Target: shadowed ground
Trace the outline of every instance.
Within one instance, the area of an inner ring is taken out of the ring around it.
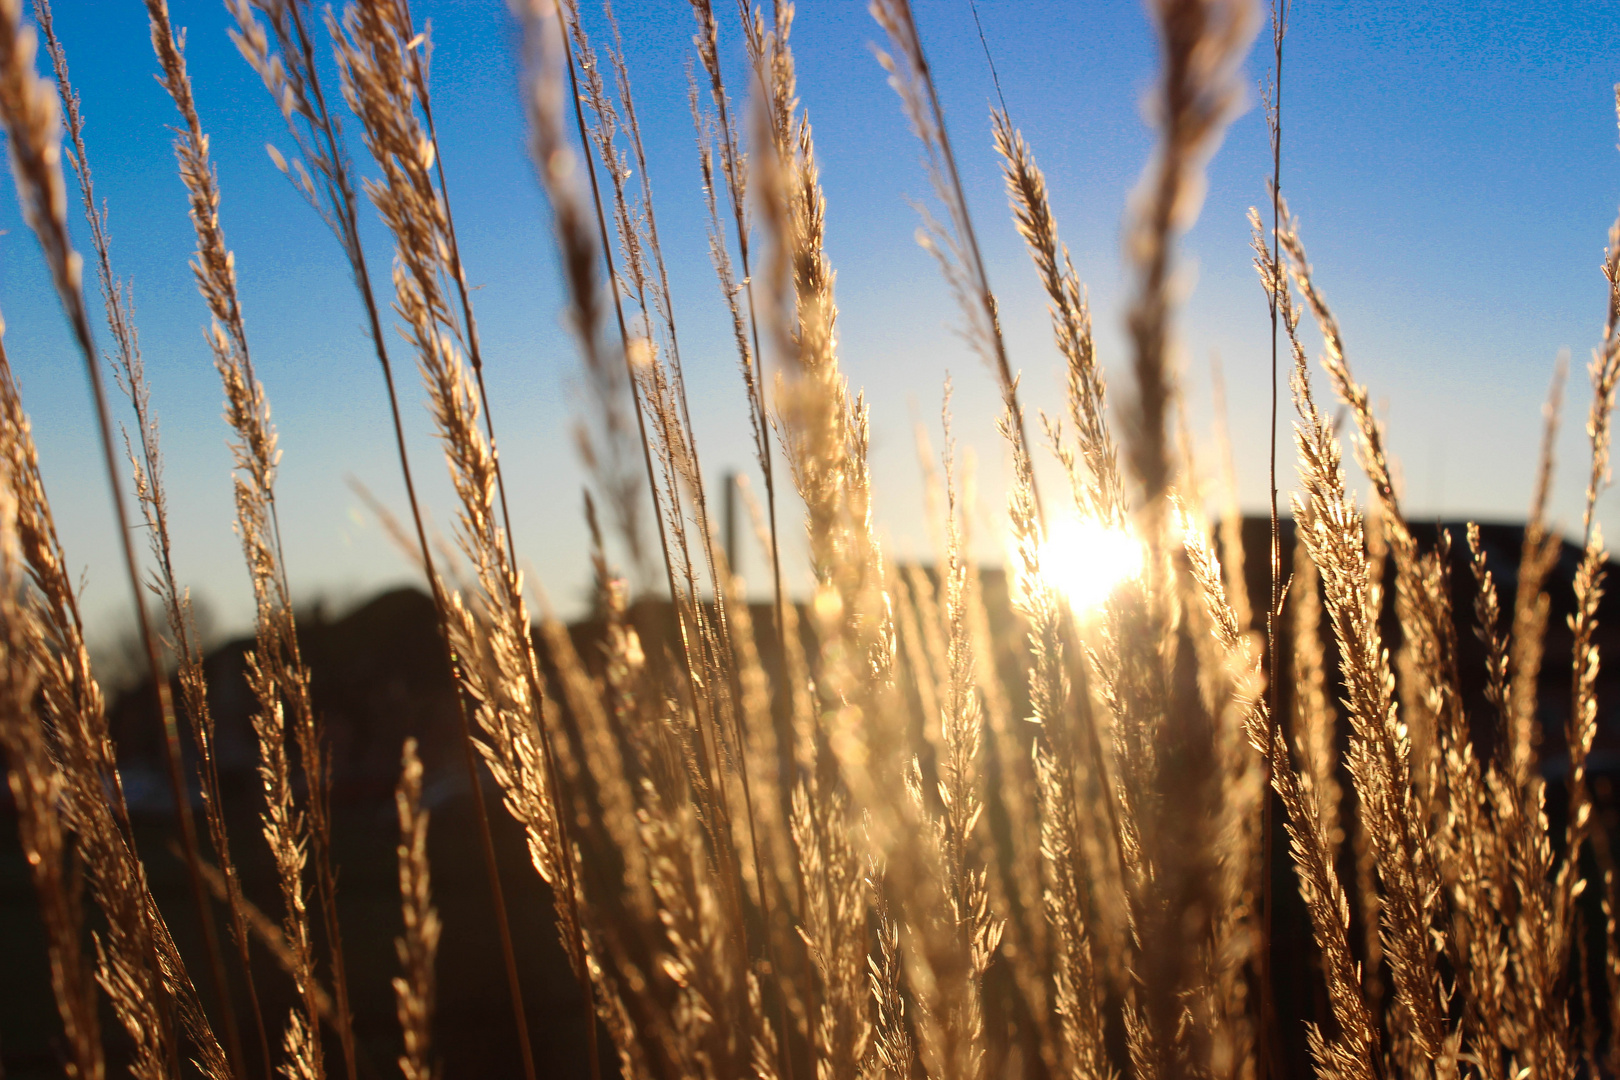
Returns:
[[[326,723],[334,771],[334,836],[340,907],[363,1077],[395,1076],[399,1037],[390,982],[397,968],[392,942],[399,927],[393,795],[402,738],[417,736],[425,765],[434,897],[445,922],[438,964],[437,1048],[447,1077],[521,1076],[506,986],[470,804],[451,683],[425,594],[404,590],[383,594],[334,621],[313,610],[300,618],[305,655],[313,672],[313,698]],[[492,797],[489,802],[540,1076],[587,1076],[585,1010],[554,931],[550,894],[530,867],[520,831]],[[0,1061],[12,1079],[59,1076],[60,1025],[51,998],[40,925],[7,794],[0,808]],[[181,864],[170,850],[171,817],[151,694],[147,687],[120,696],[111,715],[141,848],[156,894],[207,1001],[212,1002]],[[280,908],[274,872],[258,830],[259,792],[243,667],[245,640],[226,644],[209,655],[208,666],[229,824],[247,893],[277,919]],[[1279,815],[1273,877],[1277,906],[1273,949],[1281,1059],[1289,1076],[1309,1076],[1302,1022],[1328,1016],[1305,912],[1296,891]],[[1572,578],[1579,551],[1567,545],[1549,584],[1552,603],[1541,689],[1542,759],[1554,835],[1562,832],[1563,720],[1568,708]],[[1601,820],[1618,829],[1611,783],[1620,768],[1620,602],[1609,597],[1601,610],[1599,641],[1608,664],[1599,686],[1600,728],[1592,763]],[[1462,526],[1453,524],[1453,608],[1458,614],[1459,660],[1470,716],[1484,717],[1483,657],[1471,624],[1473,589]],[[1022,716],[1024,680],[1000,571],[985,571],[982,579],[1005,686]],[[1483,526],[1483,537],[1504,603],[1511,606],[1519,550],[1519,526]],[[293,1002],[290,981],[260,949],[255,971],[273,1044]],[[1253,518],[1243,528],[1250,592],[1260,607],[1267,593],[1267,525]],[[645,641],[655,641],[668,608],[644,602],[634,612]],[[767,669],[774,669],[768,607],[753,612]],[[582,657],[594,664],[596,627],[587,621],[571,628]],[[1007,974],[996,965],[987,976],[987,1010],[993,1014]],[[120,1060],[118,1027],[108,1012],[103,1025],[112,1063]],[[242,1032],[251,1065],[259,1060],[251,1021]],[[1434,526],[1414,528],[1422,547],[1433,545]],[[1386,645],[1397,644],[1391,609],[1385,612]],[[239,1017],[249,1014],[234,964]],[[1490,733],[1481,723],[1475,733],[1488,754]],[[1283,566],[1291,562],[1291,536],[1284,535]],[[615,1066],[604,1046],[604,1076]]]

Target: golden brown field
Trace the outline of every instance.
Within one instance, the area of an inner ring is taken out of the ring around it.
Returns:
[[[387,391],[409,510],[388,527],[422,572],[460,726],[445,750],[474,795],[463,838],[499,948],[486,969],[513,1001],[509,1037],[530,1080],[556,1066],[531,1050],[520,967],[493,838],[506,814],[521,830],[585,1010],[589,1058],[629,1077],[1271,1080],[1302,1037],[1323,1080],[1547,1080],[1620,1074],[1620,883],[1587,765],[1598,727],[1599,611],[1608,559],[1593,511],[1607,480],[1620,351],[1620,221],[1607,237],[1605,335],[1594,351],[1585,509],[1567,596],[1553,594],[1564,543],[1546,519],[1562,373],[1554,379],[1537,489],[1513,551],[1407,521],[1379,420],[1283,196],[1251,215],[1255,265],[1284,385],[1265,566],[1244,566],[1242,524],[1227,462],[1195,463],[1175,371],[1177,242],[1197,211],[1205,169],[1242,94],[1240,67],[1265,19],[1253,0],[1147,0],[1163,53],[1150,108],[1160,140],[1127,213],[1129,380],[1110,397],[1095,350],[1085,288],[1059,236],[1036,157],[1003,105],[993,143],[1067,371],[1065,415],[1026,413],[926,56],[907,0],[873,0],[888,75],[920,146],[934,196],[921,233],[997,386],[1015,480],[1005,514],[1015,547],[1003,581],[973,563],[950,423],[931,491],[940,556],[931,569],[884,558],[868,466],[868,408],[840,371],[837,307],[813,131],[796,93],[791,6],[693,2],[702,192],[713,266],[728,305],[759,475],[743,494],[772,571],[773,603],[750,606],[721,541],[721,493],[706,490],[624,42],[590,40],[572,0],[519,0],[533,161],[550,203],[591,410],[576,432],[589,479],[596,615],[586,631],[532,615],[434,119],[426,34],[403,0],[353,0],[323,17],[305,0],[229,0],[239,48],[279,107],[294,154],[276,159],[346,255]],[[46,0],[0,0],[0,109],[18,193],[95,386],[110,479],[133,595],[157,600],[142,633],[191,905],[158,906],[151,882],[159,845],[137,836],[76,590],[16,383],[0,351],[0,730],[18,835],[43,927],[65,1076],[357,1078],[383,1072],[357,1046],[353,982],[382,977],[349,959],[393,937],[398,1071],[409,1080],[439,1077],[435,1004],[441,933],[418,740],[398,746],[398,909],[386,925],[341,920],[330,745],[289,583],[276,495],[278,438],[242,311],[207,132],[165,0],[144,0],[197,240],[192,266],[234,440],[236,529],[255,592],[255,635],[244,661],[259,789],[227,806],[215,744],[218,694],[172,549],[159,434],[130,299],[113,264],[78,103]],[[459,505],[449,543],[423,517],[400,414],[414,362]],[[1265,105],[1280,170],[1280,93],[1288,4],[1274,0]],[[785,593],[778,537],[802,528],[816,585],[802,602]],[[359,222],[374,209],[393,238],[392,281],[371,277]],[[661,576],[662,595],[634,599],[627,580],[644,564]],[[1373,494],[1361,507],[1346,484],[1345,439]],[[728,86],[720,55],[741,45],[749,80]],[[1037,487],[1035,459],[1051,455],[1067,485]],[[1298,335],[1308,316],[1326,344],[1314,365]],[[68,220],[83,212],[93,243],[81,259]],[[85,258],[106,318],[91,309]],[[345,123],[369,160],[348,157]],[[103,354],[122,398],[104,392]]]

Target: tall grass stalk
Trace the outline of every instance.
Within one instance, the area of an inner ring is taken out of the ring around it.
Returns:
[[[115,277],[112,269],[106,207],[97,204],[76,91],[69,80],[66,53],[56,37],[48,2],[36,0],[33,8],[51,58],[72,147],[68,157],[79,186],[83,211],[90,230],[107,323],[115,348],[110,357],[116,381],[130,401],[135,417],[140,450],[137,456],[126,431],[123,439],[147,533],[153,565],[152,586],[162,605],[168,631],[167,644],[175,656],[180,694],[198,756],[197,775],[206,823],[223,884],[231,931],[246,988],[264,1075],[271,1075],[269,1044],[253,972],[245,902],[224,819],[215,743],[215,730],[188,593],[179,586],[173,559],[157,417],[152,409],[134,317],[133,288]],[[234,1009],[226,1007],[222,1018],[236,1068],[244,1068]],[[214,929],[211,912],[201,925],[207,942],[213,940]],[[188,817],[181,818],[183,844]]]
[[[231,0],[228,4],[236,24],[230,35],[245,59],[257,71],[281,112],[299,155],[290,162],[271,145],[271,157],[328,226],[342,249],[367,318],[367,331],[383,374],[395,442],[420,560],[435,606],[437,626],[447,662],[453,669],[456,661],[450,634],[450,610],[429,543],[408,452],[391,359],[359,227],[358,200],[351,162],[344,145],[340,121],[328,107],[316,63],[311,33],[312,17],[307,0]],[[508,991],[526,1077],[534,1078],[533,1055],[505,899],[481,785],[467,699],[458,690],[457,703],[465,772],[472,790],[481,851],[506,972]]]

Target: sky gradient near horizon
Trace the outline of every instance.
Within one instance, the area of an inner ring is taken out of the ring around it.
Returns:
[[[1620,8],[1594,2],[1306,2],[1294,8],[1285,58],[1283,183],[1360,377],[1385,415],[1413,518],[1522,518],[1533,482],[1543,397],[1559,349],[1572,355],[1553,512],[1566,527],[1578,527],[1585,470],[1586,363],[1603,330],[1604,286],[1598,266],[1620,194],[1613,85],[1620,76]],[[172,0],[223,189],[222,222],[236,260],[250,337],[285,452],[277,494],[295,597],[340,605],[415,576],[347,484],[352,476],[395,509],[404,507],[382,387],[342,257],[327,231],[271,163],[264,144],[287,144],[279,114],[224,32],[229,18],[218,0]],[[893,558],[928,557],[930,547],[912,425],[922,419],[937,447],[943,379],[954,379],[955,435],[975,459],[978,554],[998,562],[1007,463],[993,426],[998,401],[991,376],[953,331],[958,319],[932,260],[914,241],[918,218],[906,199],[928,191],[915,142],[869,46],[882,36],[858,0],[801,2],[793,36],[801,96],[813,122],[826,193],[844,372],[870,399],[879,525]],[[520,557],[564,614],[579,610],[589,571],[571,419],[581,406],[578,352],[568,334],[548,211],[526,154],[514,25],[501,0],[416,0],[416,18],[432,20],[435,115],[479,321]],[[201,332],[207,317],[187,265],[194,241],[169,145],[173,108],[159,85],[138,0],[57,0],[55,18],[82,101],[98,193],[110,207],[115,271],[133,282],[143,350],[162,426],[178,571],[230,633],[249,625],[252,601],[234,533],[222,395]],[[1130,287],[1119,249],[1124,208],[1154,144],[1140,106],[1155,77],[1155,39],[1139,2],[980,0],[979,11],[1008,105],[1046,172],[1059,225],[1092,300],[1100,354],[1118,398],[1129,367],[1122,313]],[[706,242],[686,78],[694,22],[685,0],[621,0],[619,10],[682,331],[693,417],[708,476],[752,468],[743,393]],[[1264,201],[1271,157],[1254,92],[1211,166],[1204,211],[1182,245],[1187,302],[1177,318],[1178,358],[1194,434],[1208,446],[1211,354],[1224,366],[1241,503],[1253,511],[1265,506],[1270,344],[1266,303],[1250,262],[1246,209]],[[114,633],[129,611],[85,381],[34,241],[9,195],[0,204],[0,311],[69,561],[84,572],[86,614],[99,633]],[[1033,271],[1011,225],[987,128],[992,82],[966,0],[914,0],[1028,406],[1059,407],[1063,376]],[[404,379],[413,453],[434,520],[447,532],[454,509],[416,383]],[[718,4],[735,96],[746,85],[732,5]],[[390,243],[368,206],[364,233],[378,282],[386,282]],[[1251,87],[1270,61],[1264,30],[1244,75]],[[797,542],[784,548],[795,581],[806,578]],[[763,585],[763,563],[749,552],[740,569]],[[791,541],[801,532],[791,501],[782,514]],[[1287,428],[1279,475],[1293,486]],[[600,8],[585,0],[588,27],[601,36]],[[1620,529],[1614,496],[1599,517]],[[375,173],[356,140],[361,174]]]

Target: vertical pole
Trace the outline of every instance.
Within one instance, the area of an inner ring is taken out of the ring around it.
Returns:
[[[738,573],[738,557],[736,529],[737,475],[734,470],[728,470],[724,476],[723,533],[723,543],[727,563],[733,576]]]

